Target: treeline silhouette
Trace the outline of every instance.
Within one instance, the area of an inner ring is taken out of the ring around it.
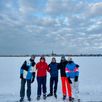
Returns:
[[[39,57],[43,55],[44,56],[48,57],[55,56],[56,57],[60,57],[64,55],[65,56],[78,57],[101,57],[102,55],[102,54],[34,54],[36,57]],[[18,54],[20,55],[0,55],[0,57],[29,57],[33,54],[29,54],[22,55]]]

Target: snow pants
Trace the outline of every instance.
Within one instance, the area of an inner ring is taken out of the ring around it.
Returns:
[[[21,83],[20,96],[22,98],[24,98],[25,94],[25,85],[27,81],[27,97],[30,98],[31,94],[31,80],[21,79]]]
[[[62,91],[64,96],[66,96],[66,95],[68,91],[68,96],[71,97],[72,97],[72,91],[70,83],[68,81],[67,77],[61,77],[62,85]]]
[[[72,89],[72,95],[75,99],[79,99],[79,82],[75,82],[74,79],[71,79],[72,83],[71,85]]]
[[[42,77],[37,77],[38,88],[37,89],[37,96],[41,96],[41,92],[43,89],[43,95],[46,95],[46,76]]]
[[[55,95],[57,91],[58,80],[58,76],[56,77],[50,77],[50,93],[53,94],[53,91]],[[53,85],[54,87],[54,92],[53,89]]]

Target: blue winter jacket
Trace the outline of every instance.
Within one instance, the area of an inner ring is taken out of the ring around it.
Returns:
[[[67,77],[74,78],[77,76],[79,76],[79,67],[78,69],[79,65],[76,64],[72,61],[70,61],[66,66],[65,70],[66,74]]]
[[[58,75],[58,64],[56,63],[51,62],[49,65],[50,69],[50,73],[51,77],[57,77]]]
[[[35,72],[36,71],[35,64],[34,60],[28,59],[30,60],[26,60],[23,64],[20,70],[20,76],[22,74],[24,79],[25,79],[29,80],[32,79],[33,75]]]

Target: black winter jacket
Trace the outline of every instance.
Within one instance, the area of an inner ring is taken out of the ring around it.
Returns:
[[[62,61],[58,64],[58,68],[60,71],[61,78],[62,77],[66,77],[65,68],[68,62],[69,61],[64,60],[66,61]]]

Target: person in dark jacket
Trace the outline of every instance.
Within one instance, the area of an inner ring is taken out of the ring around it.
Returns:
[[[47,96],[47,97],[52,96],[53,96],[53,93],[56,99],[57,97],[57,93],[56,95],[57,90],[58,80],[58,63],[56,63],[56,59],[57,58],[53,57],[51,63],[49,64],[50,72],[50,92]],[[54,85],[54,90],[53,88]]]
[[[30,98],[31,94],[31,83],[33,83],[35,78],[35,71],[36,71],[34,59],[35,59],[35,57],[33,54],[30,59],[25,61],[22,66],[20,70],[20,74],[21,84],[20,95],[21,99],[20,97],[20,102],[23,102],[24,101],[25,91],[25,85],[27,81],[27,95],[28,101],[31,101],[31,96]]]
[[[46,80],[47,70],[49,73],[49,68],[48,64],[47,64],[44,56],[43,55],[40,59],[40,63],[39,61],[36,65],[37,73],[37,81],[38,85],[37,94],[37,100],[40,100],[41,94],[42,88],[43,90],[43,98],[45,101],[46,97]]]
[[[71,85],[70,84],[68,81],[67,76],[66,78],[65,68],[68,62],[65,58],[65,56],[63,56],[62,55],[61,60],[59,64],[58,67],[60,69],[60,73],[61,77],[62,86],[63,100],[67,99],[66,98],[67,93],[68,91],[68,97],[72,97]]]

